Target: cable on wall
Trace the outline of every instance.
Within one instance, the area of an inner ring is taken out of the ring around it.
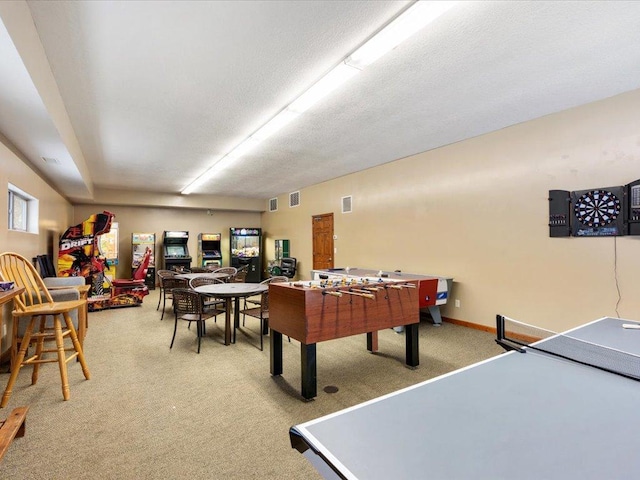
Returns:
[[[615,284],[618,296],[615,307],[616,316],[620,319],[620,315],[618,311],[618,308],[621,301],[621,294],[618,280],[617,265],[617,237],[614,236],[614,274]]]

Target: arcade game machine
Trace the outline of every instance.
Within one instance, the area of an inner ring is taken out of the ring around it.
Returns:
[[[109,282],[116,278],[116,269],[118,264],[119,248],[119,237],[118,222],[112,222],[110,230],[98,236],[98,243],[99,253],[105,260],[104,277],[105,275],[104,289],[109,288]]]
[[[148,289],[144,284],[126,280],[108,279],[105,274],[108,268],[106,255],[114,255],[107,252],[107,247],[103,253],[100,249],[100,237],[109,233],[112,227],[113,213],[105,212],[93,215],[79,225],[69,227],[62,236],[60,240],[58,263],[59,276],[80,276],[85,277],[85,283],[91,286],[88,298],[88,310],[93,311],[117,307],[139,306],[148,293]],[[106,241],[104,245],[108,247],[110,242]],[[111,288],[117,284],[119,288]]]
[[[100,256],[99,240],[100,236],[109,232],[115,214],[105,211],[104,212],[92,215],[82,223],[68,228],[61,237],[59,243],[58,266],[58,276],[62,277],[75,276],[85,277],[86,283],[90,285],[101,286],[105,268],[105,258]],[[97,277],[101,277],[100,282]]]
[[[251,283],[256,283],[261,281],[262,252],[261,242],[262,244],[262,233],[260,228],[230,228],[231,267],[240,268],[249,265],[246,278],[246,282]]]
[[[165,269],[170,270],[179,270],[190,269],[192,257],[189,255],[188,246],[188,231],[164,231],[163,237],[164,259]]]
[[[132,233],[132,276],[139,267],[143,259],[148,247],[151,251],[151,253],[145,277],[145,283],[149,289],[155,289],[155,275],[156,271],[155,260],[155,233]]]
[[[210,266],[217,267],[222,267],[221,242],[221,233],[200,233],[198,236],[197,266],[202,267]]]

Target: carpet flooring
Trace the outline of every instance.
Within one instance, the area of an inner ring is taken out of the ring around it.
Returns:
[[[92,379],[85,381],[78,362],[69,363],[71,399],[63,402],[56,364],[43,365],[37,385],[30,385],[30,368],[21,371],[8,406],[0,412],[2,418],[16,406],[29,405],[26,436],[16,439],[0,464],[0,478],[35,479],[316,479],[320,476],[300,453],[290,447],[288,432],[290,427],[448,372],[501,353],[491,334],[445,322],[440,328],[423,319],[420,326],[420,367],[411,370],[404,365],[404,334],[388,330],[380,332],[378,354],[367,352],[365,335],[324,342],[317,345],[318,397],[306,403],[300,396],[300,343],[284,339],[284,374],[280,377],[270,376],[269,337],[265,337],[265,350],[259,351],[259,321],[250,317],[238,332],[236,345],[224,346],[224,318],[207,322],[207,337],[202,340],[201,354],[197,354],[196,325],[188,330],[186,322],[179,322],[174,349],[169,349],[174,324],[172,312],[167,308],[163,322],[156,308],[159,291],[152,291],[140,307],[90,312],[85,352]],[[0,385],[5,386],[9,374],[0,374]],[[324,393],[325,386],[337,387],[337,393]]]

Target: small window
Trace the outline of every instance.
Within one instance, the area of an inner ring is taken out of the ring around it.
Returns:
[[[8,226],[9,230],[37,233],[38,217],[38,200],[13,185],[9,184],[8,193]]]

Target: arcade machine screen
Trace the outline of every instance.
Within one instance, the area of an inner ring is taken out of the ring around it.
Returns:
[[[166,255],[170,257],[182,257],[187,256],[186,250],[184,245],[168,245],[164,248],[166,248]]]

